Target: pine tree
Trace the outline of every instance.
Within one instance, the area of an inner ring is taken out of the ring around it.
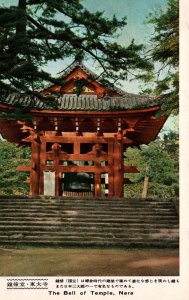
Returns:
[[[178,114],[179,108],[179,76],[178,72],[179,60],[179,0],[168,0],[166,10],[159,8],[148,16],[147,23],[154,25],[154,32],[150,39],[150,45],[151,49],[148,48],[147,57],[154,65],[154,72],[149,71],[147,76],[144,76],[150,85],[154,84],[155,88],[150,90],[155,95],[162,98],[162,107],[163,113],[172,114]]]
[[[92,59],[97,62],[102,71],[100,77],[105,84],[108,78],[114,81],[120,79],[127,78],[128,74],[133,70],[143,72],[151,69],[151,64],[141,57],[142,45],[137,45],[134,41],[127,47],[118,45],[115,41],[116,36],[123,28],[126,24],[126,18],[118,20],[115,16],[111,19],[106,18],[103,13],[98,11],[93,14],[85,8],[80,0],[19,0],[17,7],[13,6],[8,8],[0,7],[0,89],[6,93],[11,89],[19,94],[24,92],[33,93],[43,85],[45,81],[64,84],[62,81],[51,77],[52,76],[42,69],[48,62],[67,59],[78,60]]]
[[[14,144],[10,143],[9,142],[0,140],[0,195],[27,195],[29,190],[29,186],[27,186],[24,182],[27,178],[29,174],[23,172],[19,172],[16,170],[17,166],[27,164],[31,163],[30,162],[30,150],[28,147],[24,148]]]

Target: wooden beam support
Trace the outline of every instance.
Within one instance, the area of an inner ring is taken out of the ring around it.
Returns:
[[[114,146],[114,196],[117,197],[123,197],[124,195],[124,191],[123,176],[124,172],[123,171],[123,144],[121,140],[119,138],[119,141],[115,141]]]
[[[82,136],[44,136],[44,138],[46,142],[55,143],[76,143],[74,142],[83,143],[100,143],[98,144],[104,143],[108,143],[113,141],[116,139],[113,137],[95,136],[95,135],[90,137]],[[122,143],[125,144],[131,144],[134,142],[125,137],[122,137]]]
[[[124,166],[123,169],[125,173],[140,173],[140,172],[137,168],[136,166]]]
[[[41,144],[40,151],[40,176],[39,191],[40,195],[44,195],[44,167],[46,164],[46,143],[43,135],[42,137],[41,135],[40,140]]]
[[[31,165],[34,166],[35,164],[35,168],[32,167],[30,170],[30,195],[33,196],[38,196],[39,194],[39,189],[40,171],[40,144],[39,139],[35,138],[37,137],[35,136],[32,141],[31,144]]]
[[[80,166],[72,165],[68,166],[58,165],[57,168],[59,172],[80,172],[91,173],[100,172],[105,173],[109,172],[109,167],[107,166]],[[54,165],[50,165],[48,166],[44,166],[43,169],[45,171],[53,171],[55,170],[55,166]]]
[[[30,172],[31,170],[31,166],[23,165],[22,166],[18,166],[16,169],[17,171],[22,172]]]
[[[59,159],[61,160],[80,161],[108,161],[108,154],[101,154],[100,157],[96,157],[96,153],[86,154],[72,154],[64,153],[60,152],[59,155]],[[54,158],[54,153],[46,153],[46,160],[53,160]]]
[[[110,197],[110,198],[114,196],[114,144],[115,143],[111,142],[109,143],[108,144],[108,164],[109,168],[108,175],[108,197]]]
[[[80,143],[78,142],[74,142],[74,155],[80,155]],[[60,154],[59,157],[61,154],[60,152]]]
[[[55,172],[55,196],[58,196],[62,194],[62,187],[61,183],[62,181],[61,174],[69,172],[94,173],[94,191],[95,197],[101,197],[101,173],[108,173],[108,197],[123,197],[124,193],[124,184],[129,182],[128,180],[123,178],[124,172],[129,173],[137,173],[139,172],[135,166],[123,166],[123,146],[128,139],[123,137],[122,133],[118,132],[117,136],[111,137],[94,136],[90,137],[72,136],[68,137],[60,136],[37,136],[37,134],[34,136],[29,138],[32,150],[31,165],[29,166],[19,166],[17,170],[30,172],[30,195],[35,196],[44,194],[44,171],[51,171]],[[65,166],[60,164],[60,160],[67,161],[93,161],[95,165],[86,165],[82,166],[72,165]],[[80,154],[80,147],[81,143],[91,144],[95,144],[93,151],[85,154]],[[62,151],[61,144],[66,144],[71,142],[73,145],[73,154],[66,153]],[[101,143],[108,144],[108,149],[107,153],[101,150]],[[46,147],[47,143],[53,144],[52,149],[48,153]],[[53,165],[47,165],[47,160],[53,161]],[[103,161],[107,162],[105,166],[100,165]]]

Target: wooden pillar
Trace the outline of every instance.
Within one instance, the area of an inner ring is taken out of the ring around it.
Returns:
[[[123,144],[121,139],[116,139],[114,145],[114,196],[117,197],[123,197],[124,195],[124,184],[123,179],[124,179],[123,160]]]
[[[44,136],[41,136],[40,141],[41,141],[40,158],[40,174],[39,191],[39,195],[44,195],[44,175],[43,170],[46,164],[46,142]]]
[[[109,168],[108,179],[108,197],[113,197],[114,195],[114,144],[113,142],[109,142],[108,145],[108,164]]]
[[[61,186],[60,188],[61,182],[61,178],[59,170],[59,163],[60,157],[59,159],[59,154],[61,150],[61,146],[57,143],[55,143],[52,145],[52,149],[54,154],[54,162],[55,178],[55,195],[56,197],[60,196],[60,192]]]
[[[74,142],[74,154],[80,154],[80,142]]]
[[[40,140],[37,134],[34,134],[31,143],[31,161],[30,180],[30,196],[38,196],[39,194],[39,189],[40,171]]]
[[[56,197],[60,196],[60,179],[61,179],[59,175],[59,173],[56,167],[55,174],[55,195]]]
[[[100,167],[100,163],[96,158],[95,161],[95,165],[96,169],[95,167],[94,180],[94,191],[95,197],[101,197],[101,172],[99,171]],[[101,146],[100,144],[96,144],[95,147],[95,153],[96,151],[95,155],[97,159],[101,154]]]

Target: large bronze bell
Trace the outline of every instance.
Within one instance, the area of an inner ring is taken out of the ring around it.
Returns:
[[[77,173],[73,172],[75,173],[66,173],[63,180],[64,184],[63,190],[65,191],[82,192],[86,192],[91,191],[90,176],[88,173]]]
[[[90,174],[88,173],[73,172],[69,172],[64,174],[63,185],[63,191],[82,192],[87,192],[91,191],[91,181]],[[72,162],[72,164],[74,164],[76,165],[77,163]],[[71,164],[70,161],[69,164]],[[85,164],[85,162],[82,163]]]

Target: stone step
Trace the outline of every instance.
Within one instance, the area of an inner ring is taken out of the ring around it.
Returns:
[[[35,212],[39,212],[41,211],[48,212],[73,211],[79,211],[79,212],[83,211],[84,213],[91,212],[113,212],[111,213],[126,212],[132,213],[137,212],[137,213],[144,212],[142,213],[156,212],[160,213],[173,212],[175,213],[175,208],[173,207],[160,207],[162,208],[156,207],[106,207],[106,208],[102,206],[100,208],[98,207],[90,207],[86,208],[84,207],[64,206],[42,206],[44,205],[38,206],[19,206],[13,205],[10,207],[0,207],[0,213],[11,211],[9,212],[15,212],[19,211],[23,212],[28,211]]]
[[[46,239],[48,240],[42,241],[38,240],[22,241],[20,239],[19,244],[21,246],[38,246],[45,247],[43,246],[52,247],[104,247],[122,247],[126,248],[126,247],[130,248],[135,247],[137,248],[142,247],[148,247],[152,248],[153,247],[162,248],[162,243],[164,248],[178,248],[178,241],[171,240],[167,241],[151,240],[143,240],[139,241],[133,240],[129,240],[123,241],[122,239],[114,241],[112,239],[108,241],[104,240],[104,239],[100,241],[98,240],[92,241],[88,241],[84,240],[78,241],[72,240],[62,241],[56,240],[58,241],[53,241]],[[5,240],[1,242],[1,245],[12,246],[18,245],[18,241]]]
[[[14,196],[0,196],[0,201],[23,201],[29,201],[33,202],[38,201],[60,201],[67,202],[65,201],[71,202],[69,201],[80,202],[106,202],[116,202],[114,201],[123,202],[156,202],[154,203],[161,202],[167,202],[172,201],[176,198],[147,198],[143,199],[139,198],[113,198],[103,197],[99,198],[91,197],[78,197],[80,196],[74,197],[61,197],[44,196],[34,197],[30,197],[22,196],[24,197]]]
[[[0,209],[0,216],[19,215],[39,215],[56,216],[57,214],[64,215],[96,215],[113,215],[111,216],[118,215],[141,215],[145,216],[152,215],[155,217],[159,215],[160,216],[166,216],[171,215],[175,216],[176,212],[173,208],[169,209],[165,209],[161,210],[157,209],[119,209],[121,210],[115,209],[103,209],[101,210],[97,209],[83,210],[85,209],[69,208],[50,209],[39,207],[41,208],[33,209],[29,209],[31,208],[26,209],[22,208],[16,209]]]
[[[42,205],[52,207],[65,207],[69,206],[74,207],[85,207],[83,208],[91,207],[95,207],[100,205],[102,207],[157,207],[161,208],[172,207],[175,205],[171,202],[166,203],[162,202],[158,203],[152,202],[146,203],[148,202],[121,202],[121,203],[117,201],[111,202],[105,201],[107,202],[86,202],[88,203],[82,202],[55,202],[49,202],[51,201],[43,202],[44,201],[38,202],[34,202],[28,201],[22,202],[18,201],[8,202],[7,201],[1,202],[0,200],[0,205],[3,209],[4,206],[11,207],[12,205],[19,206],[19,205],[26,206],[40,206]]]
[[[178,225],[178,219],[173,202],[169,199],[165,201],[157,199],[145,199],[144,201],[140,199],[95,199],[47,198],[31,198],[7,199],[6,197],[0,199],[0,244],[5,245],[22,245],[72,246],[76,245],[89,246],[145,246],[153,246],[174,247],[178,246],[178,238],[179,234]]]
[[[21,209],[10,209],[12,210],[6,209],[1,209],[1,213],[0,215],[1,217],[5,217],[10,215],[13,216],[35,216],[36,214],[39,216],[44,216],[53,217],[57,215],[88,215],[102,216],[103,215],[109,216],[114,215],[121,215],[125,216],[130,215],[137,215],[156,216],[175,216],[175,210],[173,209],[161,210],[156,209],[150,210],[126,210],[128,209],[122,210],[94,210],[72,209],[58,209],[60,210],[54,209],[49,210],[43,209],[39,209],[35,210],[31,209],[23,209],[19,208]]]
[[[134,199],[120,198],[122,199],[102,198],[97,199],[91,198],[78,198],[80,197],[74,198],[54,198],[50,197],[51,198],[4,198],[0,198],[0,203],[12,203],[16,202],[25,203],[71,203],[77,203],[82,204],[80,203],[86,204],[86,205],[90,203],[94,204],[98,204],[102,203],[106,204],[117,203],[121,204],[128,203],[126,204],[133,203],[138,203],[149,204],[147,203],[155,204],[160,203],[158,204],[163,204],[172,203],[174,199],[168,199],[164,200],[158,199],[140,199],[132,198]]]
[[[21,231],[23,232],[0,232],[0,239],[2,238],[21,239],[29,239],[34,238],[38,239],[49,238],[57,239],[62,238],[73,238],[77,239],[84,238],[91,238],[89,239],[98,238],[106,238],[104,237],[113,238],[131,238],[135,237],[136,239],[147,238],[145,239],[156,238],[160,239],[164,238],[168,238],[170,239],[174,238],[178,238],[178,231],[174,231],[168,232],[172,234],[168,237],[167,232],[145,232],[147,233],[141,232],[139,235],[138,232],[129,231],[125,232],[109,232],[105,231],[96,233],[97,232],[87,231],[83,232],[79,231],[53,232],[42,232],[44,231],[36,232],[27,232]]]
[[[172,229],[176,229],[178,228],[178,224],[169,224],[163,223],[159,224],[137,223],[131,223],[129,222],[124,224],[110,223],[109,224],[101,223],[98,224],[94,223],[85,224],[80,222],[68,223],[62,224],[64,223],[53,223],[53,222],[46,224],[41,223],[37,222],[39,223],[32,223],[34,224],[28,223],[17,224],[11,223],[13,224],[1,224],[2,228],[0,228],[0,232],[4,231],[6,227],[8,232],[10,230],[16,227],[18,232],[20,232],[29,227],[35,232],[35,231],[44,230],[46,231],[51,230],[48,232],[54,231],[58,231],[58,232],[67,230],[68,231],[73,230],[77,232],[86,231],[89,229],[93,231],[95,227],[97,232],[101,228],[103,228],[103,231],[111,232],[111,228],[113,227],[117,229],[123,229],[132,231],[137,230],[141,232],[145,229],[151,232],[151,230],[157,230]],[[79,229],[77,228],[80,227]]]
[[[36,216],[33,218],[28,216],[22,217],[13,216],[11,217],[0,217],[0,223],[8,223],[6,222],[14,223],[18,223],[22,224],[25,222],[34,223],[39,223],[44,222],[47,224],[54,223],[54,222],[58,223],[71,222],[92,222],[96,223],[100,221],[100,222],[107,223],[114,223],[114,222],[123,224],[128,222],[135,223],[146,223],[147,221],[151,223],[158,223],[165,222],[165,220],[170,223],[172,224],[176,224],[178,223],[177,219],[173,216],[158,216],[154,217],[153,215],[151,216],[146,216],[144,219],[143,216],[135,216],[131,215],[125,216],[105,216],[107,215],[100,216],[88,215],[90,216],[80,215],[71,215],[59,216],[57,215],[52,218]]]
[[[16,207],[22,206],[31,207],[37,207],[42,205],[46,207],[73,207],[81,208],[79,207],[85,208],[98,207],[98,206],[106,208],[106,207],[111,208],[130,208],[135,207],[164,208],[174,207],[174,205],[172,202],[166,203],[134,203],[136,202],[130,203],[125,203],[127,202],[121,203],[117,202],[111,203],[105,202],[107,203],[93,203],[87,202],[89,203],[67,202],[68,203],[62,202],[55,202],[57,203],[49,202],[20,202],[16,201],[11,203],[9,202],[0,202],[0,206],[3,208],[4,207],[10,207],[10,209],[13,205]]]
[[[18,209],[0,209],[0,216],[19,215],[25,216],[29,215],[33,216],[34,215],[39,215],[56,216],[57,214],[62,215],[93,215],[97,216],[98,215],[100,216],[104,214],[105,215],[110,215],[114,216],[121,215],[135,215],[139,216],[141,215],[145,216],[152,215],[155,217],[159,215],[160,216],[167,216],[171,215],[175,216],[176,214],[175,210],[171,208],[172,209],[165,209],[161,210],[157,209],[119,209],[121,210],[115,209],[104,209],[100,210],[94,209],[87,210],[74,208],[68,208],[50,209],[42,208],[43,207],[36,209],[24,209],[20,208]]]
[[[4,228],[0,229],[0,235],[6,235],[10,236],[13,235],[17,235],[19,231],[22,235],[38,235],[45,234],[45,235],[49,234],[58,235],[62,234],[67,235],[72,235],[76,232],[77,232],[84,235],[86,234],[110,234],[114,235],[115,234],[131,234],[133,235],[138,234],[162,234],[178,234],[179,230],[176,228],[167,229],[163,228],[164,229],[158,228],[151,228],[150,232],[149,233],[149,228],[143,229],[145,228],[116,228],[112,227],[106,228],[108,227],[103,228],[95,227],[86,227],[83,231],[83,227],[79,227],[75,228],[70,227],[62,228],[63,229],[59,231],[58,232],[56,227],[50,227],[40,228],[42,227],[37,228],[33,228],[29,227],[31,228],[19,228],[20,230],[14,228],[14,230],[11,228],[6,229]],[[98,228],[98,233],[96,231]]]
[[[105,219],[103,220],[113,219],[117,220],[118,219],[137,219],[141,220],[142,219],[158,220],[163,220],[166,218],[167,220],[171,220],[175,219],[178,223],[178,217],[173,214],[172,212],[168,213],[159,213],[158,215],[158,212],[152,213],[153,212],[145,213],[133,213],[125,212],[127,213],[120,212],[115,214],[115,213],[104,212],[100,213],[91,212],[86,214],[84,212],[72,211],[65,211],[67,212],[62,212],[58,213],[58,212],[52,214],[50,213],[39,212],[31,213],[32,212],[24,213],[4,213],[0,214],[0,220],[7,220],[11,219],[26,220],[32,219],[30,220],[36,220],[41,218],[42,220],[47,218],[57,220],[57,218],[61,220],[68,219],[76,219],[81,220],[81,219],[85,220],[92,219]]]
[[[44,241],[48,240],[55,241],[94,241],[99,240],[103,241],[105,238],[107,243],[109,240],[116,241],[120,241],[124,242],[133,241],[140,241],[145,239],[147,241],[155,241],[159,242],[163,240],[170,241],[178,241],[178,237],[176,236],[163,236],[159,235],[159,236],[142,235],[138,236],[126,235],[113,236],[109,235],[99,235],[101,236],[93,235],[81,235],[73,234],[75,235],[71,235],[67,236],[65,235],[53,236],[49,235],[33,236],[26,236],[20,235],[9,237],[11,236],[0,236],[0,240],[2,241],[11,239],[13,241],[18,241],[18,239],[24,241],[32,241],[36,240],[37,242],[40,237],[40,241]]]
[[[120,211],[122,210],[127,211],[144,210],[142,211],[149,210],[160,210],[165,211],[170,209],[174,210],[176,208],[172,205],[156,206],[143,206],[145,205],[140,206],[128,205],[121,206],[117,205],[111,206],[98,205],[94,206],[70,205],[65,205],[55,204],[57,205],[44,204],[42,203],[38,205],[28,204],[21,204],[15,203],[17,204],[8,205],[4,204],[0,206],[1,210],[13,210],[11,209],[20,210],[18,209],[30,210],[30,209],[34,210],[42,209],[42,207],[46,210],[58,210],[62,209],[67,210],[74,210],[74,209],[87,211],[88,210],[93,210],[100,211],[104,210],[111,211]]]
[[[58,224],[52,223],[48,224],[40,223],[42,224],[36,223],[31,224],[33,225],[27,223],[20,226],[20,225],[19,221],[18,224],[11,224],[13,225],[7,224],[6,227],[0,223],[0,230],[10,230],[14,229],[19,231],[20,230],[25,230],[23,229],[32,230],[64,230],[62,231],[67,230],[71,228],[75,230],[85,230],[89,228],[97,228],[98,230],[103,229],[107,229],[111,230],[112,227],[116,229],[120,229],[124,228],[128,229],[132,228],[132,230],[138,230],[145,229],[151,231],[151,230],[162,229],[176,229],[178,228],[178,224],[171,224],[163,223],[159,224],[143,223],[132,223],[134,224],[129,223],[125,224],[125,227],[123,227],[123,224],[113,223],[114,224],[108,223],[103,223],[99,222],[97,223],[87,222],[89,223],[81,222],[76,222],[72,223],[66,222]]]

